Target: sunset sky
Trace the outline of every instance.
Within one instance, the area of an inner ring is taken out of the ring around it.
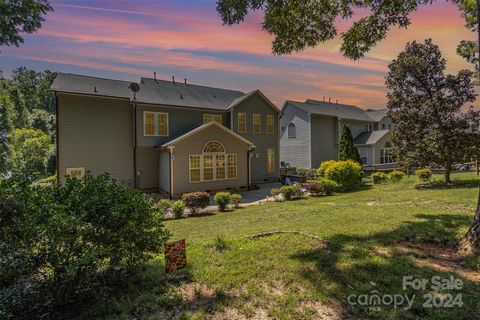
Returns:
[[[223,27],[215,9],[216,0],[182,1],[137,1],[113,0],[109,1],[52,1],[55,12],[49,14],[42,28],[36,34],[25,36],[25,44],[20,47],[1,48],[0,69],[8,76],[15,67],[24,66],[40,71],[45,69],[132,81],[139,81],[139,76],[152,77],[155,70],[159,78],[168,79],[173,75],[180,79],[187,78],[190,83],[248,91],[259,88],[280,107],[285,99],[302,101],[308,98],[321,99],[326,96],[343,103],[353,104],[366,108],[385,108],[385,94],[384,81],[388,64],[405,46],[408,41],[432,38],[440,47],[448,62],[448,71],[455,72],[462,68],[472,68],[456,55],[456,47],[461,39],[475,39],[475,34],[465,30],[464,21],[456,7],[449,3],[440,1],[434,5],[424,7],[412,16],[412,25],[407,29],[395,29],[390,31],[387,38],[361,61],[353,62],[345,58],[339,53],[340,39],[336,39],[291,56],[272,56],[271,51],[271,37],[261,30],[262,12],[250,15],[245,23],[232,27]],[[350,22],[340,22],[340,32],[348,26]]]

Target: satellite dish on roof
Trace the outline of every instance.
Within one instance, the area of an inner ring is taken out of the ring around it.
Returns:
[[[129,86],[130,89],[135,93],[139,91],[140,89],[140,88],[139,84],[135,83],[131,83]]]

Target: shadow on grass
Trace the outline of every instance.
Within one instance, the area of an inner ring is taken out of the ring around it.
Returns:
[[[451,274],[434,268],[429,265],[417,265],[414,256],[397,250],[395,244],[401,242],[432,242],[449,246],[454,245],[459,230],[470,223],[470,217],[446,214],[440,215],[419,214],[415,216],[423,221],[417,222],[406,222],[397,229],[368,236],[355,236],[339,234],[327,239],[329,243],[326,249],[315,248],[295,254],[292,258],[303,262],[305,267],[301,269],[301,276],[312,284],[318,293],[338,299],[344,306],[345,311],[354,318],[397,319],[475,319],[479,311],[480,284],[470,281],[458,275],[454,277],[462,280],[464,287],[460,290],[432,290],[432,276],[439,276],[443,279],[449,279]],[[372,297],[375,293],[380,296],[391,295],[416,296],[411,308],[405,309],[406,304],[396,308],[391,305],[381,304],[360,305],[358,298],[361,294]],[[437,294],[460,294],[464,305],[449,308],[423,306],[427,299],[424,295],[433,293]],[[425,279],[429,280],[425,289],[415,290],[410,287],[403,289],[403,276],[411,276],[415,279]]]
[[[469,179],[467,180],[454,180],[451,184],[447,184],[443,181],[442,180],[438,180],[426,183],[420,183],[416,185],[415,186],[416,189],[421,190],[434,190],[445,189],[468,188],[479,188],[480,186],[480,179]]]

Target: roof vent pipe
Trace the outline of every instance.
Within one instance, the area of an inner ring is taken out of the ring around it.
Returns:
[[[331,103],[331,97],[329,97],[329,99],[328,103]]]
[[[154,81],[157,81],[156,74],[156,72],[154,72]]]
[[[94,92],[97,93],[97,87],[95,85],[94,90]]]
[[[323,102],[325,102],[325,96],[323,96]]]
[[[338,99],[336,99],[336,104],[338,104]]]
[[[176,77],[172,76],[172,81],[174,85],[175,83],[175,78]]]
[[[185,82],[186,87],[187,85],[187,78],[185,78],[184,80]]]

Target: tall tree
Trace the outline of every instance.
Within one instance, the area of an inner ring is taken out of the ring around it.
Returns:
[[[360,156],[357,148],[354,144],[354,140],[350,129],[345,123],[342,128],[338,149],[338,159],[341,161],[352,160],[357,162],[361,164]]]
[[[18,46],[25,41],[24,40],[20,33],[32,33],[41,27],[45,15],[49,12],[53,10],[48,0],[16,0],[4,1],[4,0],[0,2],[0,46]]]
[[[11,131],[13,127],[13,120],[14,114],[13,105],[7,91],[3,90],[0,90],[0,132],[7,132],[7,133]],[[0,176],[7,171],[8,165],[8,154],[6,148],[4,148],[4,144],[3,137],[0,146]]]
[[[217,0],[217,10],[224,24],[229,26],[243,22],[250,11],[262,10],[264,14],[263,29],[274,36],[272,48],[274,54],[290,54],[294,52],[303,50],[307,47],[313,47],[322,42],[332,39],[337,36],[338,32],[336,24],[342,20],[346,20],[354,17],[356,11],[368,12],[368,15],[356,20],[348,30],[341,35],[343,40],[340,50],[347,57],[353,59],[360,59],[371,49],[386,37],[388,30],[394,26],[406,28],[410,25],[409,15],[423,5],[430,5],[437,0],[375,0],[369,1],[347,0],[333,0],[329,1],[311,0],[291,0],[287,1],[269,0]],[[451,0],[463,11],[466,18],[471,20],[471,0]]]
[[[57,74],[48,70],[41,72],[37,72],[23,67],[19,67],[12,72],[12,83],[19,88],[25,100],[25,103],[30,112],[31,111],[36,108],[45,110],[53,113],[55,110],[55,99],[53,93],[48,90]]]
[[[387,106],[389,115],[396,124],[392,136],[394,144],[394,152],[400,164],[414,164],[422,166],[433,164],[445,167],[445,183],[450,183],[450,174],[454,163],[467,159],[476,144],[474,137],[480,125],[480,111],[475,111],[472,106],[467,112],[462,112],[462,108],[468,103],[474,102],[476,98],[473,79],[473,72],[466,70],[462,70],[456,75],[445,75],[446,61],[442,56],[439,48],[429,39],[422,43],[414,42],[407,44],[406,48],[389,66],[390,71],[386,79],[386,85],[390,91],[387,95],[388,101]]]

